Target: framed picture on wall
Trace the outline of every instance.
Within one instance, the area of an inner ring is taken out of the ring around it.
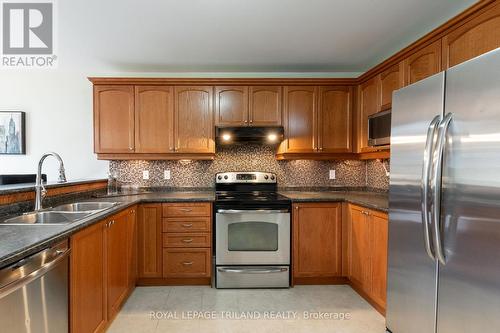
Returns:
[[[26,154],[25,133],[26,132],[25,125],[25,112],[17,111],[0,111],[0,154],[17,155]]]

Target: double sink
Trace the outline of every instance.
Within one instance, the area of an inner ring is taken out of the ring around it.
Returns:
[[[40,211],[26,213],[22,215],[7,219],[0,224],[4,225],[61,225],[73,223],[90,215],[97,213],[115,206],[120,202],[78,202],[76,203],[66,204]]]

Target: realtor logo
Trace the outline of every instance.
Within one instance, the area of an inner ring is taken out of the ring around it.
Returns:
[[[54,54],[54,2],[50,1],[23,3],[24,2],[3,1],[2,6],[2,68],[22,67],[49,68],[55,67],[55,61],[57,58]]]

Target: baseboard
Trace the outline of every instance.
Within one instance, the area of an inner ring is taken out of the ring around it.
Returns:
[[[202,277],[200,278],[141,278],[137,280],[137,286],[173,286],[194,285],[211,285],[211,277]]]
[[[349,282],[347,278],[345,277],[294,277],[294,285],[329,285],[344,284],[348,284]]]

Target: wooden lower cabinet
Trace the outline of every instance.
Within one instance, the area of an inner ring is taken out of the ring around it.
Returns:
[[[155,204],[144,204],[139,207],[138,224],[138,279],[149,278],[158,278],[162,276],[162,236],[161,232],[162,228],[162,205],[154,203]]]
[[[77,233],[71,237],[70,244],[71,249],[70,270],[70,331],[73,333],[100,332],[105,329],[107,322],[106,299],[105,260],[105,234],[104,230],[106,221],[102,221]]]
[[[105,330],[135,286],[134,275],[131,268],[134,266],[135,208],[127,209],[81,231],[72,236],[70,242],[71,246],[70,275],[70,324],[72,333],[101,332]]]
[[[211,248],[212,238],[211,230],[212,220],[212,205],[209,203],[165,203],[163,207],[163,278],[176,284],[192,284],[209,283],[209,279],[211,275],[211,260],[212,252]]]
[[[385,312],[386,300],[387,262],[388,232],[388,219],[387,214],[354,205],[349,205],[348,220],[348,249],[347,253],[348,259],[348,276],[353,287],[357,290],[374,305],[376,309],[383,313]]]
[[[107,305],[108,318],[112,318],[117,314],[121,305],[126,297],[130,286],[129,280],[131,260],[129,249],[128,235],[129,229],[128,217],[130,211],[126,210],[111,217],[111,219],[107,222],[105,230],[106,236],[106,263]]]
[[[176,248],[167,248],[163,250],[163,275],[166,279],[170,277],[177,278],[208,277],[210,277],[210,271],[211,273],[210,264],[211,260],[210,259],[211,253],[210,248],[194,248],[190,249]]]
[[[386,305],[387,283],[387,267],[388,245],[388,222],[387,215],[372,211],[370,216],[371,218],[371,240],[370,244],[371,262],[371,274],[370,278],[371,282],[371,290],[370,294],[375,302],[385,309]]]
[[[302,278],[322,278],[341,277],[342,254],[341,237],[341,225],[342,207],[341,203],[302,203],[293,205],[293,276],[296,283],[307,282],[307,279],[300,280]]]

